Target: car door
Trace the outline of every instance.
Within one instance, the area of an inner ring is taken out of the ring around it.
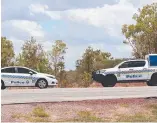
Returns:
[[[17,67],[16,70],[17,71],[16,74],[19,82],[20,82],[19,86],[32,86],[33,85],[32,82],[33,74],[30,74],[31,70],[27,69],[28,68]]]
[[[148,67],[145,66],[148,66],[145,60],[140,60],[142,61],[133,61],[132,63],[132,67],[131,67],[133,70],[132,76],[133,80],[147,80],[148,78]]]
[[[147,75],[145,73],[146,70],[145,66],[146,62],[144,61],[126,61],[128,62],[124,62],[120,67],[119,65],[119,80],[143,80],[147,78]]]
[[[5,68],[1,69],[1,78],[4,82],[5,86],[14,86],[17,84],[14,83],[15,79],[15,75],[16,77],[15,72],[15,67],[7,67],[9,68]]]

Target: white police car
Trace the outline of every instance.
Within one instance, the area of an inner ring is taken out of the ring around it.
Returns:
[[[119,64],[113,68],[104,69],[98,70],[92,73],[92,77],[95,81],[100,83],[105,87],[112,87],[116,85],[116,83],[120,83],[135,82],[146,82],[148,86],[157,86],[157,54],[150,54],[146,55],[145,59],[137,60],[139,59],[134,60],[130,60],[124,61]]]
[[[24,87],[33,86],[41,88],[39,89],[47,88],[49,86],[56,86],[58,83],[57,78],[56,80],[55,76],[43,73],[40,73],[33,70],[25,67],[15,66],[10,66],[12,67],[7,67],[1,68],[1,89],[5,89],[7,87]]]

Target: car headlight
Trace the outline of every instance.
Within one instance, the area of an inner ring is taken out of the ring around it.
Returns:
[[[107,70],[100,70],[96,71],[96,74],[101,74],[105,72]]]
[[[100,70],[98,70],[97,69],[96,74],[99,74],[100,72]]]

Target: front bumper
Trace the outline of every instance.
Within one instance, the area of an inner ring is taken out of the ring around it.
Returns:
[[[97,82],[101,83],[100,76],[102,75],[95,73],[97,72],[92,72],[92,80]]]
[[[49,87],[50,86],[53,86],[58,85],[58,81],[56,80],[52,80],[48,82]]]
[[[92,80],[95,80],[96,72],[92,72]]]
[[[58,82],[51,81],[53,82],[50,84],[54,85],[58,85]]]
[[[105,77],[104,75],[100,74],[100,72],[99,71],[96,71],[92,72],[92,80],[98,82],[98,83],[102,83],[104,81]]]

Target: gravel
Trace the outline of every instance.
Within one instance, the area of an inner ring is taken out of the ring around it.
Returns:
[[[148,110],[147,106],[153,104],[157,104],[157,98],[144,98],[139,99],[122,99],[102,100],[94,100],[84,101],[70,102],[42,103],[21,104],[7,105],[2,105],[1,112],[1,118],[2,122],[23,122],[27,121],[26,119],[18,118],[13,118],[12,116],[17,114],[21,114],[26,115],[30,113],[34,108],[38,106],[42,106],[45,110],[50,116],[51,121],[64,121],[70,119],[72,119],[77,116],[78,112],[83,111],[88,111],[101,118],[106,119],[110,119],[110,121],[114,121],[116,117],[117,114],[133,114],[141,112],[141,113],[145,113],[149,114],[149,110]]]

